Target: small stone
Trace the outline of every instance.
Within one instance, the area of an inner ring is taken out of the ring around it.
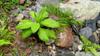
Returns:
[[[57,50],[57,55],[55,56],[74,56],[76,55],[71,52],[72,51],[64,50]]]
[[[58,34],[58,37],[59,39],[58,39],[58,43],[57,44],[58,44],[57,46],[67,48],[71,47],[73,43],[73,39],[75,39],[73,37],[72,29],[70,27],[64,28],[62,30],[64,30],[63,32],[61,32]],[[61,30],[61,29],[60,30]]]
[[[22,13],[25,18],[29,18],[29,14],[27,13],[30,12],[26,10],[22,12]]]
[[[19,14],[16,18],[16,22],[17,22],[23,19],[24,18],[23,14]]]
[[[99,33],[100,35],[100,29],[99,27],[96,31],[96,33]]]
[[[91,41],[93,42],[99,44],[99,37],[98,34],[95,32],[93,33],[93,37],[92,37],[93,40]],[[94,39],[93,39],[94,36]],[[92,38],[90,37],[90,38]],[[94,40],[94,41],[93,41]]]
[[[34,7],[34,11],[39,12],[41,9],[42,8],[40,4],[37,3]]]
[[[31,52],[31,49],[29,48],[28,47],[25,51],[28,56]]]
[[[78,50],[81,51],[83,47],[83,45],[78,45]]]
[[[91,28],[93,32],[95,32],[97,27],[96,26],[96,20],[86,20],[86,27],[90,27]]]
[[[24,4],[25,0],[20,0],[20,4]]]
[[[89,27],[84,27],[86,28],[82,28],[80,31],[80,35],[81,34],[87,37],[88,39],[91,35],[92,37],[92,29]]]
[[[74,40],[73,45],[72,47],[73,51],[81,51],[82,49],[83,44],[79,38],[78,36],[74,36]]]
[[[97,27],[100,28],[100,20],[98,20],[97,23]]]

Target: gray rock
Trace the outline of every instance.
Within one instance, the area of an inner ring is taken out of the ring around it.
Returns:
[[[99,28],[96,30],[97,36],[99,39],[99,45],[100,43],[100,28]]]
[[[38,0],[36,1],[40,4],[48,4],[59,5],[60,1],[61,0]]]
[[[81,34],[87,37],[88,39],[91,35],[92,37],[92,29],[90,27],[86,27],[80,30],[80,34]]]
[[[100,28],[100,20],[98,20],[97,23],[97,27]]]
[[[75,56],[94,56],[92,54],[83,52],[76,52]]]
[[[56,52],[57,55],[55,56],[74,56],[76,55],[72,52],[65,49],[57,49],[57,54]]]
[[[37,0],[36,3],[36,4],[34,8],[34,9],[36,12],[40,11],[40,10],[42,7],[42,5],[47,4],[51,4],[57,6],[59,5],[60,1],[61,0]]]
[[[80,34],[81,34],[85,36],[91,41],[94,43],[100,44],[99,43],[99,39],[98,41],[99,37],[96,36],[98,35],[94,33],[96,32],[93,32],[92,28],[88,27],[86,27],[80,30]]]
[[[95,19],[93,20],[86,20],[86,27],[90,27],[91,28],[93,32],[95,32],[97,27],[96,26],[96,20]]]
[[[21,20],[25,17],[24,16],[23,14],[18,14],[18,16],[16,18],[16,22]]]
[[[42,6],[38,3],[37,2],[34,8],[34,11],[39,12],[42,7],[40,7]]]
[[[75,56],[94,56],[92,53],[86,52],[76,52]],[[99,51],[98,53],[100,53]],[[99,56],[100,56],[100,55],[99,54]]]
[[[100,3],[100,0],[91,0],[94,1],[99,1]]]
[[[95,19],[95,16],[96,18],[100,11],[100,2],[96,1],[86,0],[70,0],[70,1],[64,4],[65,3],[61,3],[60,5],[60,9],[61,7],[63,11],[65,9],[66,10],[70,9],[73,13],[75,17],[79,20],[83,20],[82,21],[86,20]],[[76,4],[76,2],[77,2],[77,3]]]
[[[91,42],[98,44],[99,44],[99,38],[96,36],[93,35],[89,37],[89,40],[91,40]]]
[[[82,49],[83,44],[79,38],[78,36],[74,36],[73,46],[72,47],[73,51],[81,51]]]

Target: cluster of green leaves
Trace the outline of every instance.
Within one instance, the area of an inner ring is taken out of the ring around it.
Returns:
[[[34,23],[32,20],[24,20],[20,21],[20,22],[16,27],[17,29],[22,30],[22,37],[26,38],[30,36],[32,34],[37,33],[40,39],[41,40],[45,42],[47,42],[51,39],[56,39],[56,35],[54,31],[51,29],[56,28],[60,27],[60,26],[59,22],[56,21],[50,18],[48,18],[48,11],[47,13],[46,8],[43,8],[39,11],[41,12],[37,12],[31,11],[29,12],[30,16],[34,19]]]
[[[0,0],[0,9],[4,10],[6,12],[10,12],[8,11],[12,9],[12,7],[13,7],[20,2],[18,1],[20,0]]]
[[[11,42],[7,40],[3,39],[1,39],[0,42],[0,46],[11,44]]]
[[[12,36],[13,33],[8,30],[7,25],[7,20],[8,22],[7,18],[9,18],[5,15],[3,13],[0,17],[1,18],[0,21],[0,46],[11,44],[10,41],[14,40],[13,39],[13,34]]]
[[[10,40],[11,42],[11,39],[14,39],[12,37],[12,33],[7,30],[9,29],[1,28],[0,29],[0,46],[11,44]]]
[[[99,49],[100,47],[100,45],[98,45],[94,43],[93,43],[86,38],[85,36],[81,35],[80,37],[84,45],[83,44],[83,48],[86,52],[90,52],[95,56],[100,56],[100,54],[98,54],[97,49]]]
[[[1,50],[0,52],[0,56],[4,56],[4,54]]]
[[[49,9],[46,10],[52,15],[54,15],[58,17],[58,20],[59,22],[68,26],[76,25],[83,26],[83,22],[75,19],[75,17],[73,17],[73,14],[70,10],[66,11],[62,11],[59,7],[49,4],[51,5],[43,5],[45,6]]]
[[[47,10],[49,13],[54,15],[60,18],[66,18],[74,15],[72,13],[71,11],[64,11],[64,12],[57,6],[50,4],[46,5],[42,5],[48,8]]]
[[[0,28],[0,39],[11,40],[12,42],[13,38],[13,33],[9,31],[6,27],[7,26],[4,26]]]
[[[68,11],[64,11],[64,12],[60,10],[60,8],[56,6],[50,5],[44,5],[48,8],[47,11],[52,15],[54,15],[58,17],[58,22],[60,22],[60,23],[65,25],[66,26],[70,26],[79,25],[81,28],[84,24],[84,22],[76,20],[73,16],[72,12],[70,10]],[[98,56],[100,55],[97,53],[97,49],[100,48],[100,46],[94,43],[93,43],[86,38],[85,36],[81,35],[80,37],[82,41],[84,44],[83,49],[86,51],[93,53],[93,55]]]

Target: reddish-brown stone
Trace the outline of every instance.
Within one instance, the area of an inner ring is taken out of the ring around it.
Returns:
[[[72,46],[73,40],[73,36],[72,29],[69,27],[63,29],[65,30],[59,34],[59,38],[58,43],[59,41],[58,46],[68,48]]]
[[[25,0],[19,0],[20,2],[20,4],[24,4]]]

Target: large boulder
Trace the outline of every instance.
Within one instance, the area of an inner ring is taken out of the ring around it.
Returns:
[[[99,13],[100,11],[100,2],[98,1],[84,0],[69,0],[69,1],[65,3],[61,3],[60,6],[60,7],[62,10],[66,10],[70,9],[73,13],[75,17],[79,20],[86,20],[95,19]]]

